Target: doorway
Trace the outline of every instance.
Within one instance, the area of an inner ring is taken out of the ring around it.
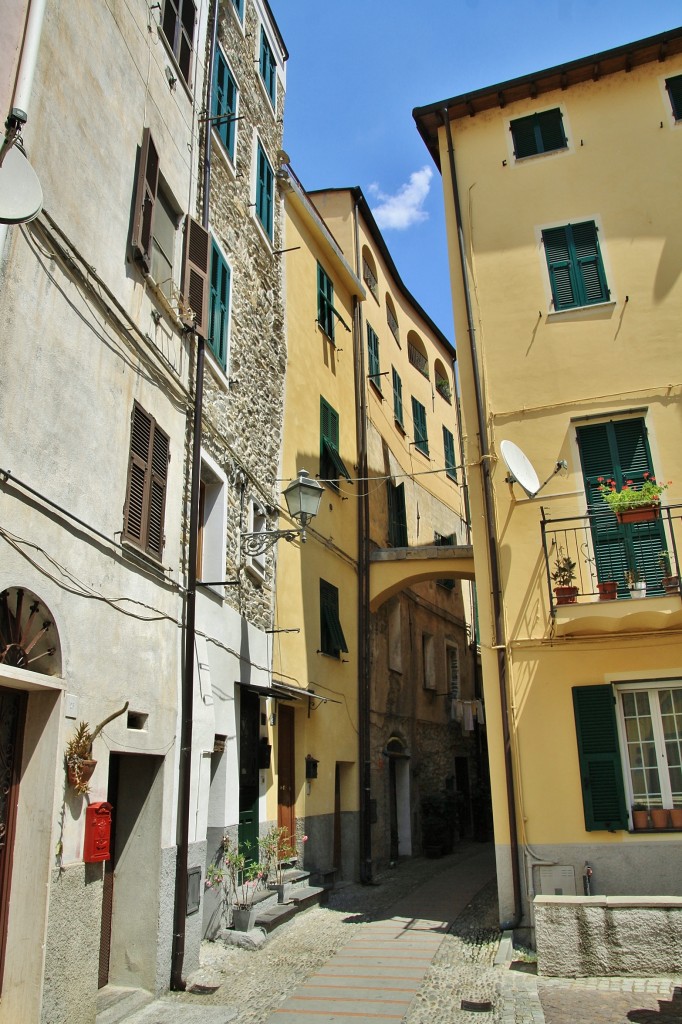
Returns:
[[[295,802],[295,721],[293,708],[280,705],[278,711],[278,756],[277,760],[278,782],[278,827],[287,828],[289,836],[294,837],[296,833]]]
[[[258,754],[260,723],[260,696],[242,686],[240,690],[240,736],[239,759],[239,817],[238,840],[240,850],[246,857],[249,862],[258,859],[259,822],[258,817]]]
[[[17,807],[19,799],[19,784],[26,706],[26,695],[21,691],[0,687],[0,896],[0,992],[1,994],[7,936],[8,916]]]
[[[388,741],[385,752],[389,763],[389,795],[390,857],[392,862],[403,856],[412,856],[411,835],[410,792],[409,756],[401,739],[394,736]]]
[[[154,756],[112,753],[109,764],[108,802],[112,804],[111,860],[105,863],[100,942],[99,988],[108,984],[155,991],[156,976],[160,887],[160,861],[162,812],[163,758]]]

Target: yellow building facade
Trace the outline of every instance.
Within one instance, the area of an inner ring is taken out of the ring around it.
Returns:
[[[680,212],[677,175],[682,147],[682,29],[421,108],[413,116],[442,175],[448,232],[478,595],[501,915],[511,926],[533,927],[531,899],[537,894],[678,895],[682,799],[682,620],[678,560],[681,497],[679,324],[682,311]],[[665,483],[658,518],[648,522],[620,522],[606,503],[600,485],[641,488],[648,474]],[[554,591],[562,581],[578,589],[566,599]]]
[[[471,598],[469,584],[452,583],[454,576],[471,578],[473,566],[464,517],[453,349],[402,283],[360,189],[342,189],[307,194],[287,164],[278,173],[285,211],[287,361],[282,486],[304,468],[326,488],[305,545],[279,545],[272,685],[291,687],[291,702],[279,701],[275,722],[271,718],[274,780],[267,817],[306,838],[304,867],[323,874],[333,868],[337,878],[371,877],[374,866],[418,852],[422,846],[421,801],[431,794],[455,802],[456,784],[462,784],[460,833],[472,833],[471,791],[478,779],[479,716],[474,720],[474,676],[470,634]]]

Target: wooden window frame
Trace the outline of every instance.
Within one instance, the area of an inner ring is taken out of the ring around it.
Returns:
[[[403,483],[397,485],[388,480],[387,485],[388,540],[389,547],[408,547],[408,537],[405,496],[405,487]]]
[[[143,551],[153,559],[160,561],[165,543],[164,529],[166,496],[170,458],[170,437],[159,426],[155,419],[135,400],[131,416],[131,431],[122,538]]]
[[[381,379],[379,349],[379,339],[377,334],[368,322],[366,324],[368,355],[368,380],[381,395]]]
[[[178,68],[186,85],[190,88],[194,54],[194,39],[197,21],[197,9],[194,0],[164,0],[161,22],[161,30],[175,59]],[[192,26],[190,31],[185,19],[186,11],[191,11]]]

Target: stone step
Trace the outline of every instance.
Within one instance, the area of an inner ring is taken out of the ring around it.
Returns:
[[[310,880],[312,885],[317,885],[330,890],[335,887],[337,869],[333,867],[326,869],[319,869],[313,872]]]
[[[97,1009],[96,1024],[118,1024],[153,1001],[153,995],[145,990],[107,985],[99,990],[97,997]]]
[[[311,906],[326,903],[328,896],[328,890],[320,886],[306,886],[292,890],[290,896],[290,900],[296,905],[299,910],[304,910]]]
[[[282,904],[276,904],[265,907],[259,912],[255,923],[257,927],[261,927],[268,933],[272,932],[275,928],[289,920],[298,912],[298,908],[296,904],[292,902]]]

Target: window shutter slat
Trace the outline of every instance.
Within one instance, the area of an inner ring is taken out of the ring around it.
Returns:
[[[586,831],[627,829],[628,823],[613,695],[611,686],[573,687],[573,695]]]
[[[146,272],[150,272],[151,264],[154,207],[158,189],[159,165],[158,153],[149,128],[144,128],[135,192],[131,238],[131,244],[135,258],[141,261]]]
[[[206,339],[209,325],[209,280],[208,276],[209,268],[210,236],[204,227],[188,215],[185,224],[185,237],[182,282],[181,289],[183,297],[194,317],[195,330]]]

